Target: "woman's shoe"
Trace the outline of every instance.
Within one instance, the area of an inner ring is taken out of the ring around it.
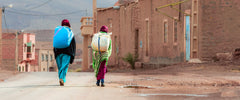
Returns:
[[[59,82],[60,84],[60,86],[64,86],[64,82],[61,78]]]
[[[100,80],[97,80],[96,85],[99,86],[100,86]]]
[[[98,83],[95,84],[98,86],[100,86],[100,84]]]
[[[104,83],[101,83],[101,87],[105,87]]]
[[[105,87],[104,83],[104,79],[101,79],[101,87]]]

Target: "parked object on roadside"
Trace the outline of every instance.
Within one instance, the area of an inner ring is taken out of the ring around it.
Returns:
[[[53,45],[54,43],[56,44],[52,46],[54,47],[54,53],[56,61],[58,68],[58,74],[60,86],[64,86],[64,84],[66,81],[66,75],[68,70],[69,64],[72,64],[74,60],[76,49],[76,45],[74,35],[70,28],[71,27],[69,21],[66,19],[64,19],[61,26],[56,28],[55,31],[55,35],[58,35],[58,38],[55,38],[53,41]],[[67,41],[62,41],[63,43],[68,45],[67,47],[65,47],[57,42],[57,40],[61,40],[62,39]],[[61,30],[64,29],[64,31],[58,32]],[[69,43],[69,45],[67,44]]]

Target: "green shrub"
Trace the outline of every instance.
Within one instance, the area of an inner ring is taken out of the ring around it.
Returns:
[[[132,69],[135,69],[135,62],[137,61],[138,57],[138,55],[134,55],[130,53],[129,53],[124,57],[122,58],[124,61],[130,64]]]

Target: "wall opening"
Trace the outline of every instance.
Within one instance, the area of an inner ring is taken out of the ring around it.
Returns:
[[[177,43],[178,39],[178,21],[179,20],[175,19],[173,25],[173,30],[174,36],[173,34],[174,38],[174,43]]]
[[[135,32],[135,55],[138,56],[139,42],[138,44],[139,40],[139,29],[136,29]]]
[[[22,72],[26,71],[24,70],[24,66],[22,66]]]
[[[48,55],[46,53],[46,61],[48,61]]]
[[[149,56],[149,20],[146,20],[146,56]]]
[[[118,64],[118,57],[119,49],[118,44],[118,40],[117,36],[114,36],[115,46],[115,63]]]
[[[164,43],[167,43],[168,39],[168,23],[165,19],[164,24]]]
[[[186,51],[186,61],[189,61],[190,59],[191,45],[191,41],[190,37],[191,39],[190,30],[190,16],[185,16],[185,30],[184,28],[185,32],[185,42],[186,44],[185,45],[186,49],[185,47]]]
[[[25,70],[26,68],[25,72],[28,72],[29,67],[28,69],[29,65],[27,64],[26,63],[26,67]]]
[[[44,61],[44,54],[42,54],[42,61]]]

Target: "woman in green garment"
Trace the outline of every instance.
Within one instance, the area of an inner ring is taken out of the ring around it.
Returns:
[[[97,79],[96,85],[99,86],[100,86],[100,81],[101,83],[101,87],[102,87],[106,86],[104,84],[104,80],[105,74],[107,71],[107,63],[111,54],[112,50],[112,47],[111,42],[112,42],[110,39],[110,44],[108,50],[104,52],[101,52],[93,50],[93,67],[95,74],[95,75]],[[108,27],[106,26],[102,26],[99,33],[102,34],[107,34],[108,32]]]

